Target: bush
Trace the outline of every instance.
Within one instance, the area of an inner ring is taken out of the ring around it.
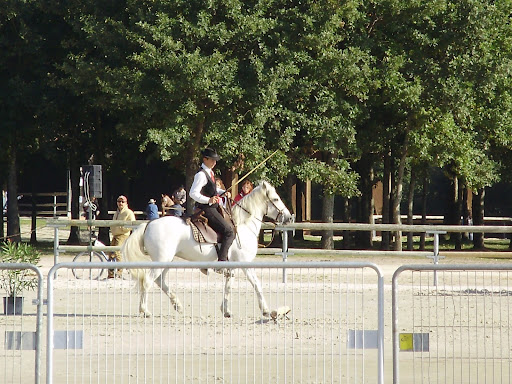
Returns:
[[[0,269],[0,287],[5,291],[8,296],[13,297],[20,296],[24,290],[32,290],[36,288],[38,283],[37,277],[31,269]],[[3,263],[28,263],[36,266],[40,260],[40,254],[35,248],[28,244],[24,243],[16,243],[8,241],[9,242],[4,243],[0,249],[0,261]]]

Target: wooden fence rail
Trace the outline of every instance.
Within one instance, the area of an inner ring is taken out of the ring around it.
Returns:
[[[66,192],[33,193],[32,193],[19,193],[19,200],[18,204],[20,216],[29,216],[33,217],[37,216],[42,217],[59,217],[63,216],[70,217],[70,203]]]

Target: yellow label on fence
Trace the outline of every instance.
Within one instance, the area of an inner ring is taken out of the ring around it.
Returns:
[[[400,351],[428,352],[429,352],[429,333],[401,333],[399,336],[399,343]]]
[[[411,333],[401,333],[399,336],[399,346],[401,351],[412,351],[413,349],[413,334]]]

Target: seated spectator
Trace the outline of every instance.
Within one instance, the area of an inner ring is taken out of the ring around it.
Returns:
[[[219,203],[223,208],[227,208],[227,203],[229,200],[231,196],[230,192],[223,193],[226,191],[226,187],[221,179],[217,177],[215,180],[217,189],[217,193],[218,192],[220,197],[220,201]]]
[[[174,197],[171,197],[172,200],[174,204],[170,207],[170,215],[172,216],[181,217],[185,208],[180,204],[178,199]]]
[[[233,205],[235,204],[245,196],[249,194],[253,189],[254,187],[252,182],[246,179],[247,180],[244,180],[242,184],[240,193],[235,196]]]
[[[151,198],[148,202],[148,204],[144,212],[147,219],[151,221],[152,220],[159,218],[158,208],[155,200]]]
[[[182,206],[184,206],[186,202],[186,199],[187,195],[185,190],[183,186],[180,186],[177,190],[173,192],[172,197],[176,202]]]

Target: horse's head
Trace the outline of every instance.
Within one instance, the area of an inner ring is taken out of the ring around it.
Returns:
[[[280,197],[277,193],[274,187],[266,181],[262,181],[260,184],[261,189],[263,190],[267,198],[267,209],[265,215],[279,224],[288,224],[294,222],[294,216],[290,212],[282,201]]]
[[[162,194],[161,197],[161,203],[162,209],[169,207],[173,206],[171,198],[167,195],[166,194]]]

